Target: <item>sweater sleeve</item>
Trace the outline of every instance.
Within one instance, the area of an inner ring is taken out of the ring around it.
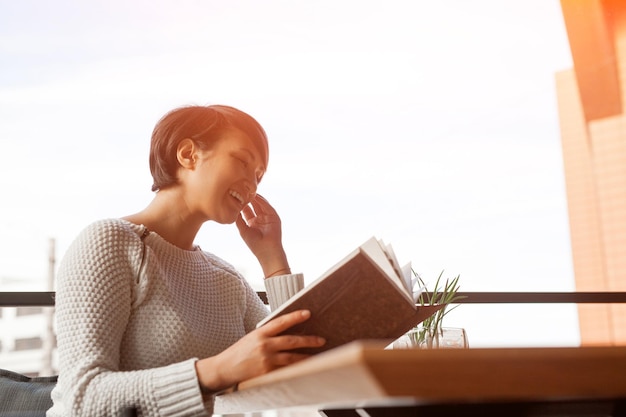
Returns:
[[[268,278],[263,281],[265,285],[268,297],[269,304],[272,311],[294,295],[304,287],[304,279],[302,274],[291,274],[287,275],[280,275]]]
[[[59,268],[57,277],[56,310],[57,340],[59,360],[59,381],[52,394],[54,404],[47,416],[117,415],[122,408],[130,406],[139,408],[140,415],[181,416],[206,415],[207,411],[202,401],[202,396],[197,381],[194,358],[158,368],[130,371],[120,371],[120,356],[121,342],[131,313],[132,291],[141,261],[142,246],[137,234],[117,223],[110,222],[92,225],[80,234],[68,250]]]

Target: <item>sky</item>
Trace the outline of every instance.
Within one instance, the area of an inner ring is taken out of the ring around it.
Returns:
[[[36,280],[45,291],[49,239],[55,239],[57,261],[83,227],[98,219],[128,215],[144,208],[152,199],[148,154],[151,130],[162,115],[178,106],[192,104],[228,104],[252,114],[266,129],[270,142],[270,165],[259,190],[277,209],[283,222],[283,240],[293,270],[303,272],[308,284],[372,235],[391,244],[400,262],[410,264],[431,285],[442,270],[445,278],[460,275],[461,291],[574,291],[574,284],[554,74],[573,66],[558,0],[497,1],[351,0],[290,1],[284,0],[186,0],[128,1],[26,0],[0,3],[0,275],[21,285]],[[465,327],[472,346],[531,345],[575,345],[580,342],[574,305],[460,305],[446,319],[449,326]],[[262,289],[262,271],[231,225],[206,224],[197,237],[197,244],[234,264],[256,288]]]

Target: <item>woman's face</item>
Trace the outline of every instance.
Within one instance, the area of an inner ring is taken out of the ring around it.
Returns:
[[[241,131],[232,129],[224,132],[209,150],[197,150],[197,163],[187,177],[188,186],[187,205],[192,211],[196,210],[208,220],[212,220],[224,224],[229,224],[235,221],[239,213],[256,195],[257,188],[266,170],[266,156],[261,145]]]

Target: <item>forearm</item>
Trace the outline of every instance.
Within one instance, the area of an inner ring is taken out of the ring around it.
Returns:
[[[265,279],[269,278],[273,276],[289,274],[291,273],[290,265],[289,264],[286,253],[283,248],[282,245],[275,247],[268,245],[261,251],[257,251],[255,255],[262,269]]]

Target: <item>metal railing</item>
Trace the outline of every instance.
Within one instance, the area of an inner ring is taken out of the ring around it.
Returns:
[[[461,304],[487,304],[502,303],[506,304],[533,303],[540,303],[544,304],[557,303],[594,304],[617,303],[626,303],[626,292],[458,292],[459,300],[454,303]],[[41,307],[54,306],[55,302],[55,291],[45,292],[0,292],[0,307],[41,306]],[[256,292],[262,300],[267,304],[267,294],[263,291]]]

